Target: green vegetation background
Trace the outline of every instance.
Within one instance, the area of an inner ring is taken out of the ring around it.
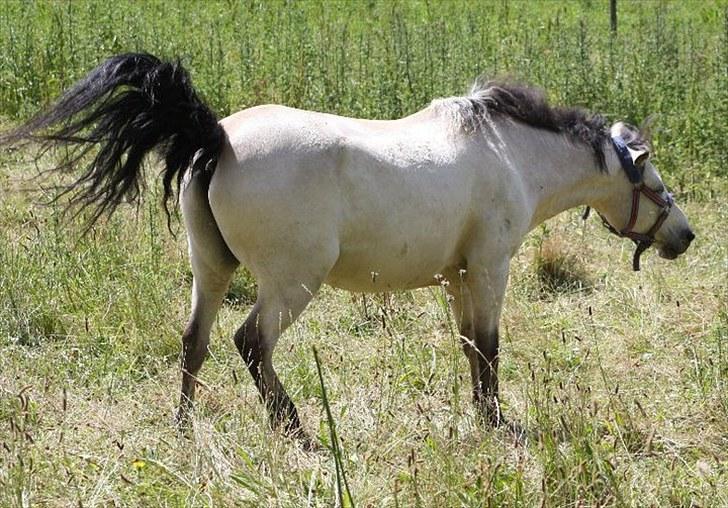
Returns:
[[[210,105],[222,116],[249,106],[271,102],[353,116],[395,118],[420,109],[435,97],[462,94],[477,76],[512,76],[545,88],[556,103],[584,106],[614,119],[626,119],[638,124],[654,113],[655,141],[661,169],[685,184],[709,175],[728,176],[728,3],[724,1],[619,1],[618,35],[610,34],[608,1],[429,1],[415,2],[335,1],[289,2],[283,1],[78,1],[7,1],[0,10],[0,113],[15,119],[27,116],[108,56],[127,51],[147,51],[167,58],[181,57]]]

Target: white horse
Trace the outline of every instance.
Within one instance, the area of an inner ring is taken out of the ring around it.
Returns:
[[[160,147],[166,163],[164,173],[165,199],[173,193],[172,183],[181,184],[180,201],[189,240],[189,252],[194,276],[191,316],[183,336],[182,391],[178,416],[184,421],[193,401],[197,374],[206,355],[211,327],[237,265],[243,263],[258,280],[258,300],[234,340],[270,413],[272,423],[302,436],[297,412],[277,376],[272,363],[273,350],[281,334],[299,316],[323,284],[362,293],[435,286],[444,276],[472,377],[473,399],[488,424],[501,423],[498,395],[498,327],[511,259],[530,230],[554,215],[578,205],[593,206],[618,233],[640,243],[634,260],[653,241],[662,257],[672,259],[685,251],[694,236],[682,211],[674,205],[649,157],[647,142],[635,129],[621,122],[607,129],[601,117],[549,106],[540,92],[527,87],[491,83],[475,87],[469,96],[436,100],[428,107],[408,117],[390,121],[363,120],[270,105],[245,110],[219,121],[196,95],[179,63],[163,62],[148,54],[127,54],[109,59],[67,92],[49,110],[0,139],[7,143],[34,138],[81,147],[61,162],[60,168],[68,169],[95,144],[101,147],[92,165],[68,190],[82,205],[98,204],[94,218],[136,193],[141,159],[153,147]]]

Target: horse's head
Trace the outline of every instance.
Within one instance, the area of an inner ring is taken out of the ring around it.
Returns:
[[[650,155],[648,140],[634,127],[620,122],[612,126],[611,131],[613,148],[618,157],[607,157],[607,161],[610,184],[609,198],[600,204],[599,211],[603,219],[612,232],[633,239],[638,245],[634,261],[635,270],[639,270],[639,255],[648,247],[654,244],[660,256],[666,259],[674,259],[686,251],[695,236],[684,213],[674,202],[672,196],[666,189],[658,172],[649,159]]]

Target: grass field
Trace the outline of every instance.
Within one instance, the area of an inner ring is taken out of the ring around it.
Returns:
[[[418,110],[434,97],[462,93],[478,73],[513,74],[547,88],[554,102],[576,104],[634,123],[655,112],[655,160],[698,235],[688,254],[673,263],[645,255],[642,273],[630,272],[631,244],[609,235],[594,218],[583,224],[576,209],[533,231],[514,260],[502,323],[501,383],[506,414],[534,433],[527,444],[516,444],[507,432],[480,428],[471,404],[468,371],[441,288],[405,293],[361,296],[325,288],[280,342],[275,361],[309,431],[325,445],[320,452],[305,452],[293,442],[271,432],[252,383],[230,338],[254,300],[254,283],[240,272],[215,327],[191,436],[178,435],[171,422],[178,389],[179,336],[187,316],[191,281],[182,226],[169,235],[155,184],[139,207],[126,206],[82,238],[82,223],[62,218],[62,206],[42,204],[51,196],[48,179],[27,180],[54,161],[52,153],[34,162],[29,151],[0,151],[0,506],[336,506],[336,466],[312,348],[317,347],[352,498],[344,502],[356,506],[728,506],[728,121],[728,2],[622,2],[618,35],[610,35],[607,1],[556,2],[272,2],[6,2],[0,10],[0,114],[9,128],[109,54],[141,49],[167,56],[182,55],[199,89],[221,115],[255,104],[274,102],[350,115],[390,118]]]

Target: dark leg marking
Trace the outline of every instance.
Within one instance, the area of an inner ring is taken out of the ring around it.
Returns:
[[[206,356],[209,339],[200,336],[199,327],[194,319],[188,323],[182,337],[182,358],[181,362],[182,376],[182,385],[180,401],[176,419],[179,424],[186,425],[188,422],[190,413],[192,409],[197,381],[196,376],[200,369]]]
[[[235,343],[254,381],[262,401],[268,411],[271,427],[275,429],[282,427],[285,433],[295,437],[303,437],[304,434],[296,408],[283,387],[273,369],[271,360],[272,352],[265,352],[263,337],[258,325],[258,311],[256,307],[235,335]],[[265,369],[268,369],[267,376]]]
[[[475,402],[486,422],[493,426],[500,426],[503,422],[498,397],[498,368],[499,334],[497,327],[493,331],[481,334],[476,333],[476,346],[478,350],[479,376],[479,382],[474,391]]]

